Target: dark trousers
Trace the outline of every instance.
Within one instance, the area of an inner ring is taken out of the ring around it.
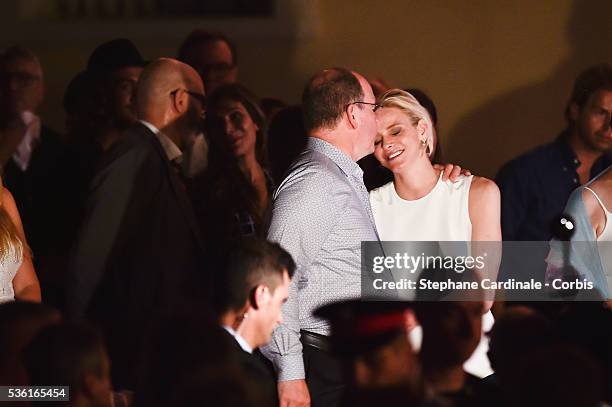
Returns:
[[[334,407],[338,406],[343,392],[345,389],[345,384],[343,377],[341,363],[328,352],[304,344],[303,349],[303,354],[307,386],[309,390],[311,399],[311,407]]]

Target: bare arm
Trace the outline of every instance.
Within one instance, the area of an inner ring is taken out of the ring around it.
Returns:
[[[494,181],[481,177],[474,177],[469,194],[469,214],[472,225],[472,242],[484,242],[480,248],[477,243],[472,245],[473,250],[477,253],[484,251],[488,255],[483,277],[487,277],[492,280],[496,280],[501,260],[501,243],[497,245],[485,242],[501,242],[502,238],[501,227],[501,201],[499,189]],[[493,304],[493,293],[486,293],[485,305],[485,309],[489,310]]]
[[[39,282],[36,274],[34,268],[29,250],[24,248],[24,252],[23,261],[13,280],[13,287],[16,299],[37,302],[41,302],[41,291]],[[3,188],[2,194],[2,203],[14,224],[17,230],[18,235],[25,247],[26,239],[19,213],[12,195],[6,188]]]

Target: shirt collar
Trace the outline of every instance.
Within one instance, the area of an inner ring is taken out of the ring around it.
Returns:
[[[166,154],[169,161],[174,162],[180,163],[182,160],[182,152],[174,142],[157,128],[152,124],[144,120],[139,121],[157,136],[160,143]]]
[[[567,131],[565,131],[559,135],[555,141],[564,162],[571,166],[575,169],[579,167],[581,164],[572,148],[569,143],[569,135]]]
[[[253,353],[253,349],[251,347],[241,335],[232,328],[228,326],[223,326],[224,329],[231,335],[232,335],[243,350],[248,353],[251,354]]]
[[[313,137],[309,137],[307,145],[307,148],[321,153],[333,161],[347,176],[351,175],[359,179],[363,179],[363,172],[359,165],[343,152],[335,146],[328,142],[318,138]]]

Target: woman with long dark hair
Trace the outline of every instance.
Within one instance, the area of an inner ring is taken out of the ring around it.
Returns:
[[[232,84],[218,88],[209,96],[204,130],[209,142],[208,166],[204,174],[193,182],[192,191],[197,216],[210,249],[216,252],[222,251],[238,237],[253,235],[262,236],[266,235],[270,218],[271,206],[272,182],[267,169],[266,138],[266,127],[265,118],[254,95],[243,86]]]

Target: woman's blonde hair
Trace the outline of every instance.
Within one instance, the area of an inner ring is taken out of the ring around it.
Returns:
[[[24,253],[27,249],[19,237],[17,229],[5,207],[2,197],[3,197],[4,188],[3,186],[2,177],[0,177],[0,262],[8,260],[9,256],[13,256],[17,259],[21,259]]]
[[[400,89],[391,89],[382,95],[379,99],[378,104],[382,107],[393,107],[398,109],[405,113],[410,119],[412,124],[416,127],[419,121],[422,120],[426,123],[427,128],[425,133],[426,139],[426,154],[430,157],[433,153],[433,144],[434,140],[433,135],[433,124],[430,116],[428,112],[418,101],[412,94]]]

